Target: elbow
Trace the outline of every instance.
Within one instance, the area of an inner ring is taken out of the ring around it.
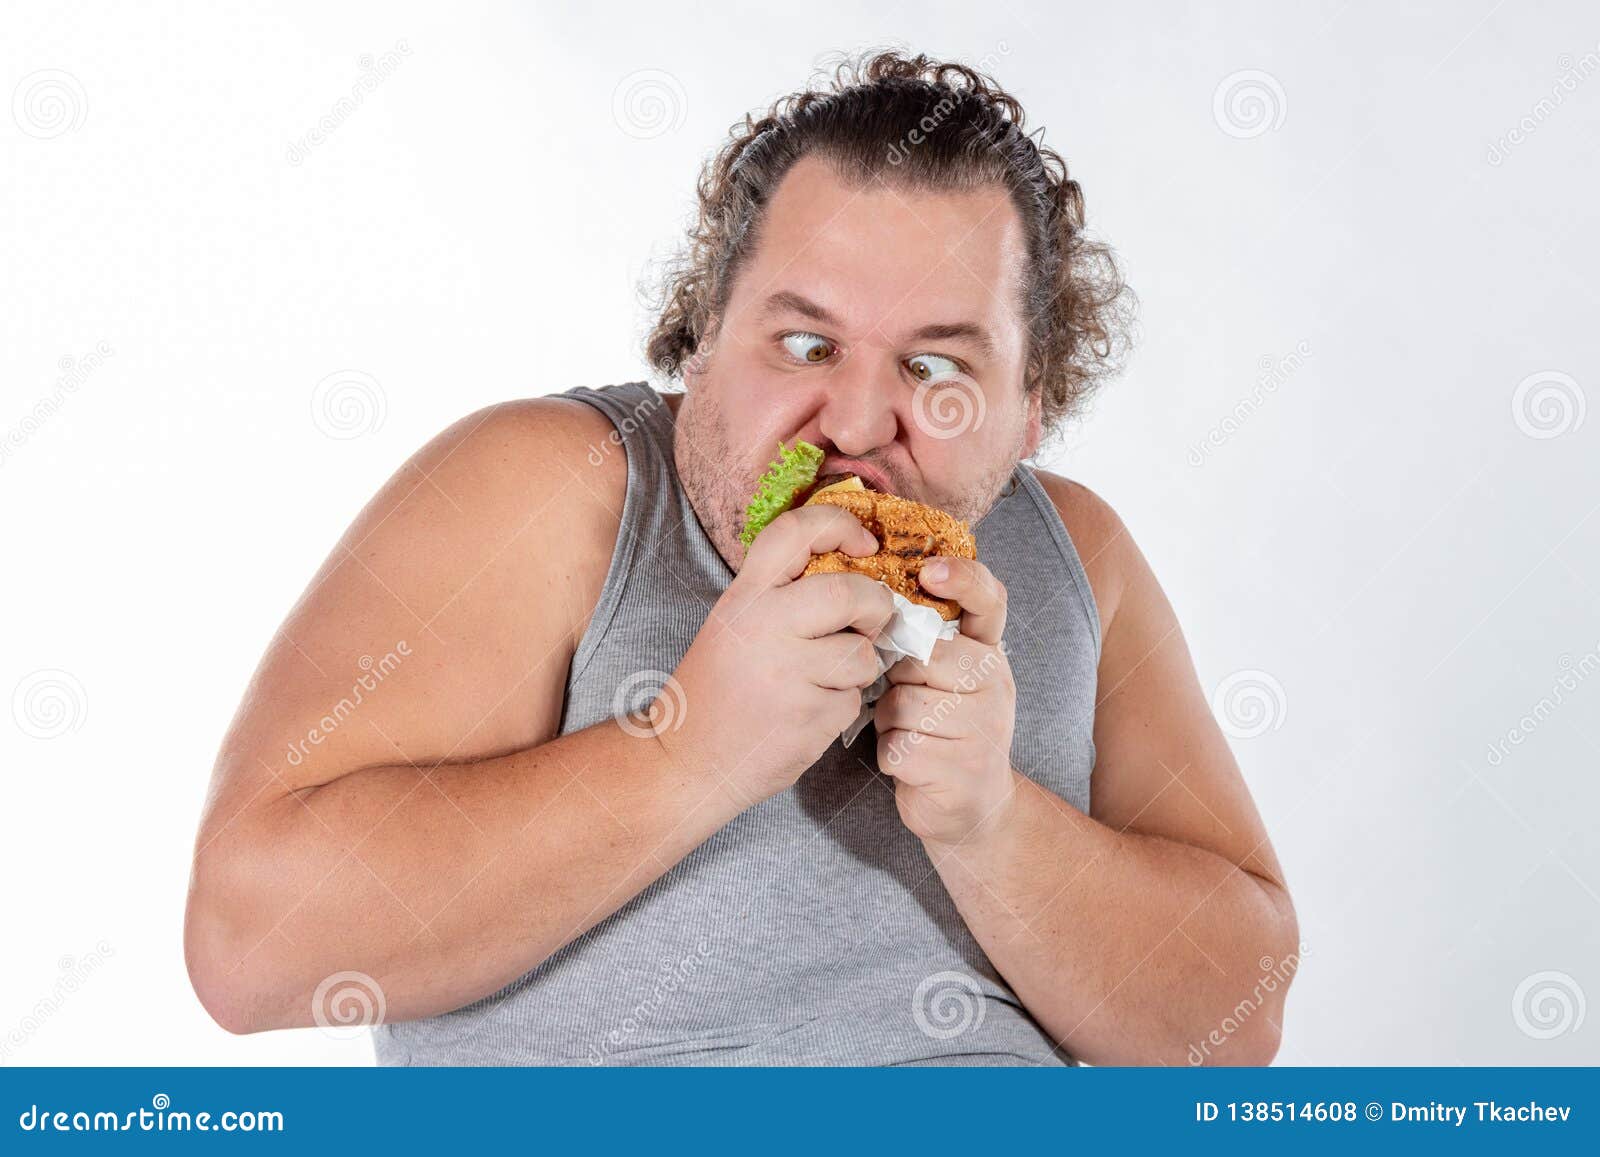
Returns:
[[[1239,953],[1251,961],[1251,980],[1217,995],[1230,1003],[1224,1008],[1212,1008],[1212,1018],[1205,1033],[1187,1048],[1185,1063],[1192,1066],[1266,1066],[1273,1062],[1281,1048],[1287,993],[1300,968],[1302,954],[1296,917],[1286,890],[1276,885],[1264,885],[1272,909],[1247,952]]]
[[[190,970],[191,984],[202,1006],[218,1026],[233,1035],[245,1035],[260,1031],[267,1027],[248,1014],[239,993],[225,981],[196,970],[191,963]]]
[[[205,866],[196,861],[184,919],[184,956],[190,983],[202,1007],[221,1028],[234,1035],[244,1035],[282,1026],[264,1014],[271,1002],[268,994],[260,989],[260,967],[251,968],[250,956],[272,932],[257,928],[248,913],[252,906],[247,892],[227,887],[217,879],[216,865]]]
[[[1277,1055],[1281,1042],[1281,1023],[1266,1009],[1259,1016],[1254,1017],[1248,1025],[1242,1026],[1226,1041],[1225,1045],[1208,1055],[1202,1063],[1212,1067],[1263,1067],[1271,1064]]]
[[[192,900],[185,921],[184,942],[185,960],[191,985],[200,1003],[215,1023],[231,1034],[245,1035],[265,1028],[251,1012],[253,1002],[238,971],[226,961],[226,954],[218,949],[216,921],[209,914],[197,912]]]
[[[1281,994],[1262,996],[1262,985],[1258,981],[1253,993],[1222,1013],[1205,1032],[1190,1038],[1180,1063],[1192,1067],[1259,1067],[1271,1064],[1277,1055],[1281,1044],[1283,1003]]]

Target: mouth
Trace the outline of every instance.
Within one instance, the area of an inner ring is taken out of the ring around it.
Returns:
[[[830,454],[825,459],[819,471],[819,476],[853,474],[859,477],[869,488],[886,493],[893,493],[893,488],[887,476],[879,469],[869,464],[845,457]]]

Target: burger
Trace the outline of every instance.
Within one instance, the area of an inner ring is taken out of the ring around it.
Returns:
[[[926,559],[936,556],[976,559],[976,543],[968,525],[941,509],[871,488],[853,474],[816,477],[823,457],[821,450],[801,440],[789,449],[780,444],[778,458],[770,465],[748,507],[742,541],[748,547],[758,533],[779,514],[795,505],[833,505],[852,513],[880,544],[876,554],[856,558],[836,549],[812,557],[804,574],[857,573],[881,582],[909,601],[932,608],[946,621],[958,619],[962,610],[953,600],[934,597],[918,586],[918,575]]]

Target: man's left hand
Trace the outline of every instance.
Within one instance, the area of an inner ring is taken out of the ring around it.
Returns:
[[[898,810],[903,822],[918,837],[931,843],[949,844],[986,838],[1002,829],[1011,816],[1016,780],[1009,761],[1015,714],[1015,686],[1002,643],[1006,614],[1006,589],[984,565],[975,561],[942,557],[924,564],[919,583],[932,595],[955,600],[962,608],[961,633],[936,645],[926,666],[904,658],[887,671],[891,687],[875,704],[878,768],[895,779]]]

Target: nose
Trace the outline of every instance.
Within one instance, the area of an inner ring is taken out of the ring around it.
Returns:
[[[820,418],[820,431],[843,456],[858,457],[893,442],[899,430],[899,420],[895,407],[899,384],[888,372],[871,365],[868,356],[858,355],[836,370],[827,388],[828,392]]]

